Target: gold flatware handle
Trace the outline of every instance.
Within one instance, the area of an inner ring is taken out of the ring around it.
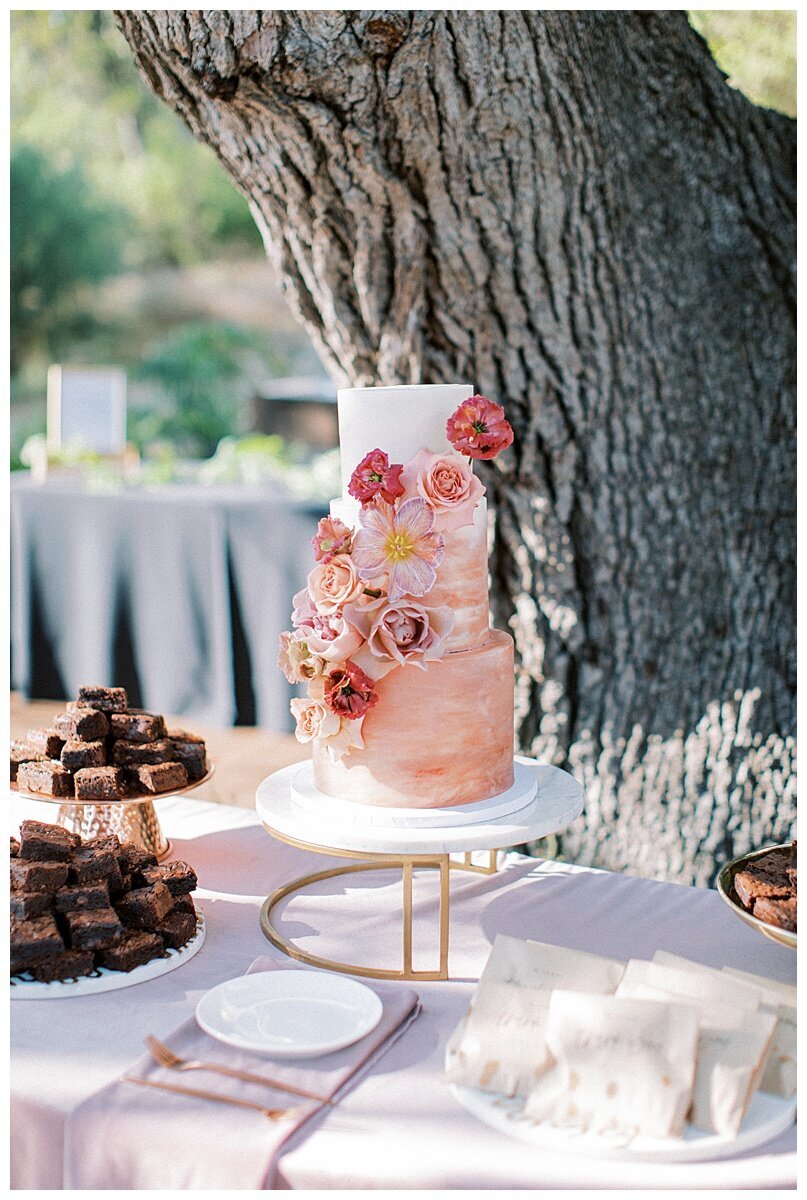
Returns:
[[[294,1109],[270,1109],[253,1102],[212,1092],[149,1080],[138,1077],[121,1076],[121,1081],[198,1099],[202,1099],[257,1111],[273,1121],[293,1114]]]
[[[243,1081],[286,1091],[303,1098],[327,1105],[332,1105],[333,1101],[329,1099],[271,1078],[228,1067],[222,1064],[206,1063],[199,1063],[196,1069],[200,1069],[216,1073]]]

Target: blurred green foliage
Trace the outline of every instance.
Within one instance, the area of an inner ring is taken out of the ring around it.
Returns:
[[[121,242],[128,224],[126,210],[100,198],[88,183],[80,166],[72,165],[63,170],[57,170],[41,152],[24,143],[14,150],[10,159],[11,359],[13,371],[28,353],[46,347],[57,356],[74,339],[86,335],[92,318],[73,301],[73,292],[77,285],[95,283],[119,270]]]
[[[241,429],[250,395],[263,378],[282,373],[288,366],[268,343],[266,337],[254,331],[226,324],[198,322],[180,326],[168,332],[143,359],[135,370],[134,377],[157,386],[149,407],[131,410],[129,416],[129,437],[140,447],[161,440],[172,442],[181,454],[191,457],[206,457],[212,454],[221,439]]]
[[[744,92],[754,103],[780,111],[791,116],[796,116],[796,10],[693,10],[689,12],[690,23],[706,40],[717,63],[726,74],[731,85]]]

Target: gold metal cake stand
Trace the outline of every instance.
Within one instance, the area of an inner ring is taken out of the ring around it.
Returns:
[[[282,843],[326,857],[349,860],[349,864],[309,873],[284,884],[269,895],[261,907],[260,927],[270,942],[292,958],[319,968],[378,979],[418,981],[446,981],[449,977],[450,876],[458,871],[493,877],[497,872],[497,851],[547,836],[567,827],[583,810],[583,788],[567,771],[520,756],[515,757],[512,796],[498,797],[469,822],[467,813],[442,814],[442,824],[359,820],[356,811],[334,808],[332,800],[313,789],[313,769],[310,762],[282,768],[263,780],[256,791],[256,809],[265,830]],[[339,961],[309,953],[279,931],[273,916],[279,903],[325,880],[390,869],[400,870],[402,878],[401,945],[400,965],[381,968]],[[420,868],[439,871],[439,904],[437,910],[438,965],[434,970],[415,969],[413,962],[413,877]]]
[[[275,838],[289,845],[319,854],[359,861],[302,876],[282,886],[269,895],[262,906],[260,917],[261,929],[270,942],[292,958],[310,965],[334,971],[386,980],[435,981],[448,979],[450,892],[450,871],[457,870],[492,876],[497,870],[497,850],[488,850],[488,863],[481,865],[473,862],[473,851],[465,852],[462,862],[451,858],[449,854],[382,854],[330,848],[300,840],[281,833],[264,822],[264,828]],[[308,886],[330,878],[399,867],[402,873],[403,896],[402,919],[402,964],[400,968],[384,969],[346,963],[308,953],[280,933],[271,920],[272,910],[283,900]],[[413,873],[418,868],[438,869],[440,876],[438,921],[439,941],[439,966],[437,970],[418,970],[413,967]]]

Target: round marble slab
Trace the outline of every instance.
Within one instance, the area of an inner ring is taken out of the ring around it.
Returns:
[[[263,780],[256,792],[256,809],[263,823],[281,836],[316,847],[362,853],[427,855],[503,848],[548,836],[566,827],[583,811],[583,787],[566,771],[516,755],[515,766],[534,774],[535,793],[526,805],[515,812],[466,824],[447,824],[430,827],[394,827],[342,820],[334,811],[332,798],[320,792],[321,803],[302,808],[292,797],[292,782],[300,769],[299,763],[284,768]],[[366,806],[352,805],[352,809],[362,809]],[[435,815],[442,810],[429,810]]]

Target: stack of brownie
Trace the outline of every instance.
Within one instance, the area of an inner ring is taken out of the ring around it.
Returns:
[[[755,917],[762,921],[793,932],[797,931],[797,845],[794,840],[791,847],[772,850],[749,863],[744,869],[734,874],[733,881],[734,892],[741,905]]]
[[[11,778],[21,790],[53,797],[65,796],[88,801],[112,801],[176,790],[202,778],[207,770],[205,741],[183,730],[167,730],[163,716],[129,708],[125,688],[81,687],[76,701],[69,702],[66,711],[56,716],[50,729],[30,730],[24,740],[11,742]]]
[[[198,882],[193,868],[179,860],[159,866],[154,855],[131,843],[121,843],[115,834],[85,840],[59,826],[28,820],[21,824],[19,840],[11,838],[11,975],[25,974],[38,981],[66,980],[90,974],[100,967],[126,972],[185,944],[195,934],[197,919],[191,894]]]

